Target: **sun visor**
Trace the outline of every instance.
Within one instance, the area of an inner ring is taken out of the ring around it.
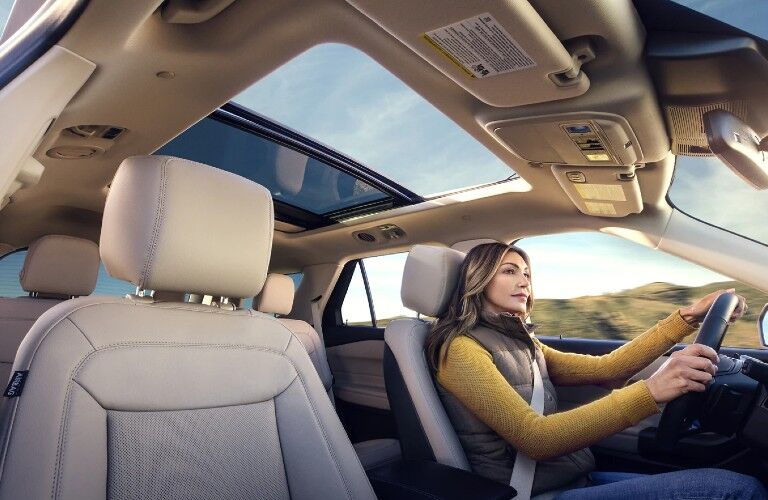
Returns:
[[[384,2],[373,0],[348,0],[348,2],[469,92],[487,104],[502,107],[510,107],[569,98],[584,94],[589,89],[589,79],[580,69],[581,65],[595,58],[594,52],[588,43],[577,44],[569,52],[527,0],[508,2],[464,1],[460,2],[395,0]]]

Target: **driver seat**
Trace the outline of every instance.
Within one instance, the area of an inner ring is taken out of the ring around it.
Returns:
[[[396,319],[388,324],[385,330],[384,372],[388,396],[400,438],[403,459],[434,461],[471,472],[470,465],[439,396],[424,351],[425,342],[431,323],[421,318]],[[459,272],[465,254],[449,248],[423,245],[416,245],[411,248],[405,264],[401,289],[401,298],[404,306],[426,316],[438,317],[445,312],[458,282]],[[568,487],[536,495],[533,500],[552,499]]]
[[[114,500],[142,498],[193,499],[375,499],[373,490],[305,349],[297,338],[273,317],[248,309],[236,309],[231,302],[258,294],[266,278],[273,233],[273,206],[269,191],[245,178],[201,164],[172,157],[150,156],[125,159],[117,172],[106,202],[101,235],[101,256],[110,275],[146,289],[217,296],[213,305],[160,301],[148,296],[78,298],[56,305],[39,318],[21,344],[2,411],[0,499]],[[241,213],[255,214],[245,225]]]

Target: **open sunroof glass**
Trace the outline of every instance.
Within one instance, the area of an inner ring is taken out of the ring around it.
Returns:
[[[250,132],[210,118],[205,118],[158,150],[156,154],[171,155],[207,164],[237,174],[261,184],[270,190],[274,199],[319,215],[325,214],[386,199],[390,196],[361,180],[321,161]]]

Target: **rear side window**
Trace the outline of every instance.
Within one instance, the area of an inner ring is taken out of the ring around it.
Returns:
[[[27,253],[27,249],[22,249],[6,255],[0,258],[0,297],[16,297],[29,295],[21,288],[20,281],[20,273],[23,267]],[[102,262],[100,264],[96,286],[92,295],[123,296],[134,292],[135,288],[131,283],[111,277],[107,273]]]
[[[92,294],[93,295],[122,296],[136,292],[135,291],[136,287],[129,282],[117,279],[112,277],[107,273],[103,263],[100,263],[96,286]]]
[[[0,258],[0,297],[18,297],[28,295],[20,286],[20,272],[23,266],[27,251],[24,249],[7,254]]]
[[[388,323],[395,319],[407,317],[417,317],[417,313],[405,307],[402,303],[400,292],[407,252],[361,259],[357,265],[342,305],[342,318],[345,325],[352,326],[374,326],[378,328],[385,328]]]

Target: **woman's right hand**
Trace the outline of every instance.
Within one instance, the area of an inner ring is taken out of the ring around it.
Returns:
[[[700,344],[691,344],[683,349],[675,352],[669,358],[651,377],[646,380],[646,384],[652,396],[657,403],[667,403],[688,392],[702,392],[706,389],[706,385],[713,377],[716,372],[718,359],[717,353],[711,348]]]

